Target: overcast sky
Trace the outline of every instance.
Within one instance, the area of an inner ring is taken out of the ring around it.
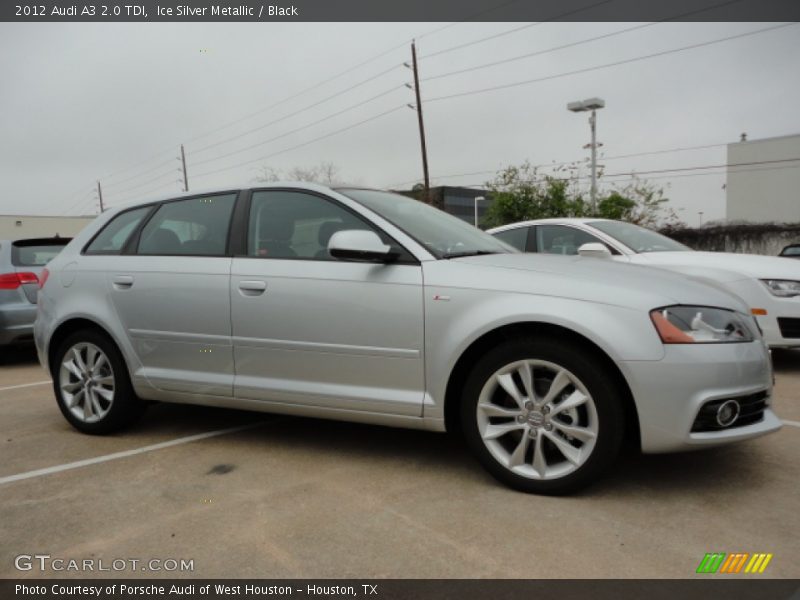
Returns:
[[[492,178],[491,171],[527,160],[537,164],[588,159],[588,115],[567,112],[566,102],[597,96],[607,101],[598,115],[598,138],[606,157],[708,145],[716,147],[600,161],[609,174],[725,164],[727,143],[736,142],[743,131],[752,139],[800,133],[800,25],[793,26],[647,59],[478,94],[435,100],[439,97],[572,72],[771,27],[770,23],[662,23],[483,69],[427,80],[438,75],[541,51],[636,27],[638,23],[547,23],[525,28],[520,23],[236,24],[175,24],[1,23],[0,28],[0,165],[3,183],[0,214],[92,214],[98,210],[94,184],[99,177],[107,206],[119,206],[145,196],[179,191],[179,145],[185,143],[190,189],[250,184],[264,165],[279,170],[333,161],[345,180],[376,187],[410,186],[422,177],[416,114],[404,105],[413,101],[411,72],[401,64],[410,59],[409,39],[417,37],[431,176],[433,184],[476,185]],[[665,189],[673,207],[689,224],[725,217],[724,169],[642,175]],[[443,53],[437,52],[515,29],[519,31]],[[309,91],[303,91],[374,57],[372,61]],[[606,177],[600,188],[623,184],[622,177]]]

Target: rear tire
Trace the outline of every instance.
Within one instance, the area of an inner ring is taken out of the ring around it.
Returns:
[[[600,477],[617,458],[624,435],[623,396],[615,379],[601,360],[580,345],[560,340],[520,338],[506,342],[485,354],[475,365],[465,384],[461,407],[461,424],[467,444],[480,463],[499,481],[519,491],[554,495],[572,493],[588,485]]]
[[[54,390],[60,410],[69,423],[79,431],[89,434],[108,434],[125,428],[137,421],[144,411],[146,405],[134,393],[126,365],[118,348],[107,336],[95,330],[88,329],[74,332],[65,339],[55,354],[52,369]]]

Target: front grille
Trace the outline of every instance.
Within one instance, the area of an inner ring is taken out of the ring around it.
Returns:
[[[767,392],[763,391],[745,396],[726,398],[710,401],[702,406],[695,420],[691,432],[704,432],[735,428],[744,426],[759,422],[763,419],[763,413],[767,404]],[[731,425],[723,427],[717,423],[716,414],[719,407],[728,400],[735,400],[739,403],[740,409],[739,415]]]
[[[788,318],[780,317],[777,319],[782,337],[787,338],[800,338],[800,318]]]

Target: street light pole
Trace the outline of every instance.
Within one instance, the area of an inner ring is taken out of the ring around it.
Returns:
[[[478,202],[480,201],[484,201],[486,197],[480,196],[474,198],[474,225],[477,229],[478,227],[479,222],[478,209]]]
[[[591,111],[589,121],[591,132],[591,183],[590,196],[592,209],[596,208],[597,184],[597,164],[596,151],[598,145],[596,139],[596,110],[605,107],[605,101],[599,98],[590,98],[585,100],[567,103],[568,110],[575,112],[586,112]]]

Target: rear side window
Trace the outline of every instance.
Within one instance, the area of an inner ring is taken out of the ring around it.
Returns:
[[[601,243],[607,247],[609,246],[596,237],[584,231],[571,227],[560,225],[541,225],[537,226],[536,243],[538,252],[552,254],[577,255],[581,245],[588,243]],[[609,247],[612,254],[619,254],[619,252]]]
[[[94,254],[109,255],[119,254],[128,238],[151,209],[149,206],[128,211],[120,214],[110,221],[92,241],[86,249],[84,254]]]
[[[68,239],[57,239],[49,240],[42,239],[38,240],[20,240],[12,243],[11,261],[14,266],[38,267],[45,265],[57,255],[70,240]]]
[[[229,225],[236,198],[236,193],[167,202],[160,207],[142,230],[137,253],[147,255],[174,255],[219,256],[225,255]]]
[[[503,231],[493,234],[498,239],[506,243],[523,252],[527,251],[526,250],[529,228],[527,227],[519,227]]]

